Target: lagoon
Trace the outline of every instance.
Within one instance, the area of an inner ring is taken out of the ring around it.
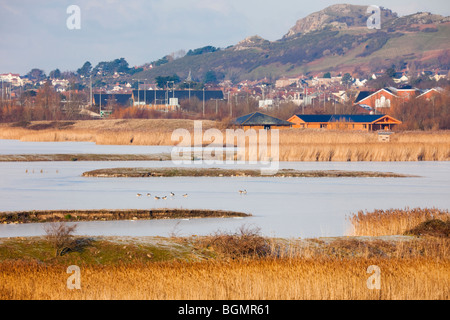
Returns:
[[[361,210],[366,210],[413,207],[434,207],[445,209],[450,208],[450,162],[280,162],[280,168],[290,168],[298,170],[343,170],[391,172],[421,176],[404,178],[311,178],[239,177],[182,177],[138,178],[90,178],[81,176],[82,172],[103,168],[128,167],[159,167],[180,166],[169,161],[93,162],[0,162],[0,211],[78,209],[188,208],[230,210],[251,213],[252,217],[241,219],[226,218],[220,219],[213,218],[182,220],[97,221],[78,223],[77,235],[133,236],[206,235],[218,231],[235,231],[242,225],[260,228],[262,234],[275,237],[302,238],[345,235],[349,227],[346,217]],[[42,223],[17,225],[0,225],[0,237],[44,235]],[[90,148],[88,152],[98,153],[108,147],[107,153],[121,153],[132,152],[128,146],[99,146],[75,142],[68,142],[62,147],[69,152],[79,152],[80,148]],[[195,164],[196,167],[254,168],[254,165],[217,165]],[[9,149],[24,154],[24,144],[20,147],[11,145]],[[169,196],[172,191],[176,195],[165,200],[155,200],[152,196]],[[152,193],[151,197],[136,197],[136,193],[148,193]],[[30,142],[25,148],[31,147],[41,151],[40,146]],[[46,153],[62,146],[57,145],[42,151]],[[163,149],[157,147],[150,152],[159,153]],[[248,194],[242,195],[237,192],[245,188]],[[187,198],[180,196],[187,193]]]

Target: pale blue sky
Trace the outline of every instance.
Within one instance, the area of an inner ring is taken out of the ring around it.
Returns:
[[[402,16],[420,11],[426,11],[446,16],[450,16],[450,6],[448,0],[378,0],[371,2],[357,0],[340,2],[324,0],[307,1],[291,0],[111,0],[0,0],[0,73],[10,72],[24,74],[35,67],[43,69],[47,74],[56,67],[62,71],[78,69],[85,61],[90,61],[94,66],[101,61],[107,61],[123,57],[133,66],[159,59],[165,55],[182,49],[187,50],[209,45],[224,47],[235,44],[245,38],[256,34],[268,40],[276,40],[281,38],[297,20],[333,4],[344,3],[363,5],[376,5],[388,8]],[[66,21],[69,16],[66,12],[68,5],[78,5],[81,10],[81,30],[69,30],[66,25]]]

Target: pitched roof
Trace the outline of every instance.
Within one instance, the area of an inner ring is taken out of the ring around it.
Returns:
[[[328,122],[344,122],[365,123],[371,123],[385,116],[386,115],[372,115],[368,114],[348,115],[308,115],[296,114],[296,116],[305,122],[319,122],[323,123]]]
[[[240,117],[235,120],[235,124],[242,125],[251,125],[255,126],[264,125],[289,126],[293,124],[294,123],[277,118],[258,112],[254,112]]]
[[[355,99],[355,103],[357,103],[362,100],[369,96],[374,92],[372,91],[359,91],[359,92]]]

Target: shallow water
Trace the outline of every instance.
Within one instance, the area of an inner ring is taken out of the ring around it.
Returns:
[[[169,153],[172,147],[168,146],[150,146],[128,145],[114,146],[116,145],[97,145],[93,142],[33,142],[13,140],[4,140],[0,139],[0,154],[4,155],[9,154],[80,154],[78,153],[87,154],[137,154],[160,153]]]
[[[163,167],[174,166],[171,161],[136,162],[0,162],[0,211],[69,209],[185,208],[214,209],[239,211],[251,213],[252,217],[241,219],[213,219],[82,222],[78,223],[77,234],[132,236],[205,235],[219,230],[235,231],[242,225],[260,228],[263,235],[283,237],[343,236],[348,228],[347,216],[360,210],[365,210],[414,207],[436,207],[446,209],[450,208],[450,162],[344,162],[280,162],[280,168],[289,168],[301,170],[355,170],[393,172],[421,176],[417,178],[316,178],[233,177],[131,178],[91,178],[81,177],[82,172],[102,168],[127,167]],[[44,235],[42,224],[24,224],[20,225],[0,225],[0,237]],[[200,165],[195,166],[235,168],[233,165]],[[109,146],[120,154],[127,146]],[[169,196],[167,200],[154,200],[153,195]],[[152,197],[136,197],[137,192],[145,194],[150,191]],[[237,192],[244,188],[249,192],[243,196]],[[66,147],[76,149],[80,146],[70,146],[73,142]],[[91,147],[94,153],[100,153],[96,148]],[[170,192],[174,192],[176,197],[170,197]],[[185,193],[189,193],[187,198],[181,197]]]

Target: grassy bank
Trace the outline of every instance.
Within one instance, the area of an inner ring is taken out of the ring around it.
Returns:
[[[268,176],[262,174],[261,170],[241,169],[197,168],[111,168],[109,169],[101,169],[89,171],[82,174],[85,177],[257,177]],[[354,171],[332,170],[320,170],[302,171],[291,169],[282,169],[270,176],[274,177],[387,177],[413,177],[409,175],[400,174],[388,172]]]
[[[250,216],[247,214],[239,212],[219,210],[180,209],[153,209],[149,210],[131,209],[129,210],[55,210],[4,212],[0,212],[0,223],[6,224],[11,223],[53,222],[58,221],[70,222],[79,221],[93,221],[97,220],[102,221],[113,220],[166,219],[197,218],[242,217]]]
[[[450,160],[450,131],[426,132],[422,131],[400,132],[393,134],[390,142],[379,142],[377,132],[360,132],[320,130],[289,129],[280,131],[279,138],[279,161],[446,161]],[[176,145],[179,141],[172,140],[172,131],[182,128],[192,133],[194,126],[193,120],[162,119],[158,120],[136,120],[94,120],[67,122],[40,122],[9,124],[0,124],[0,139],[16,139],[24,141],[90,141],[98,144],[121,145]],[[225,133],[226,128],[223,123],[211,121],[202,121],[203,130],[216,128]],[[211,141],[202,141],[207,145]]]

